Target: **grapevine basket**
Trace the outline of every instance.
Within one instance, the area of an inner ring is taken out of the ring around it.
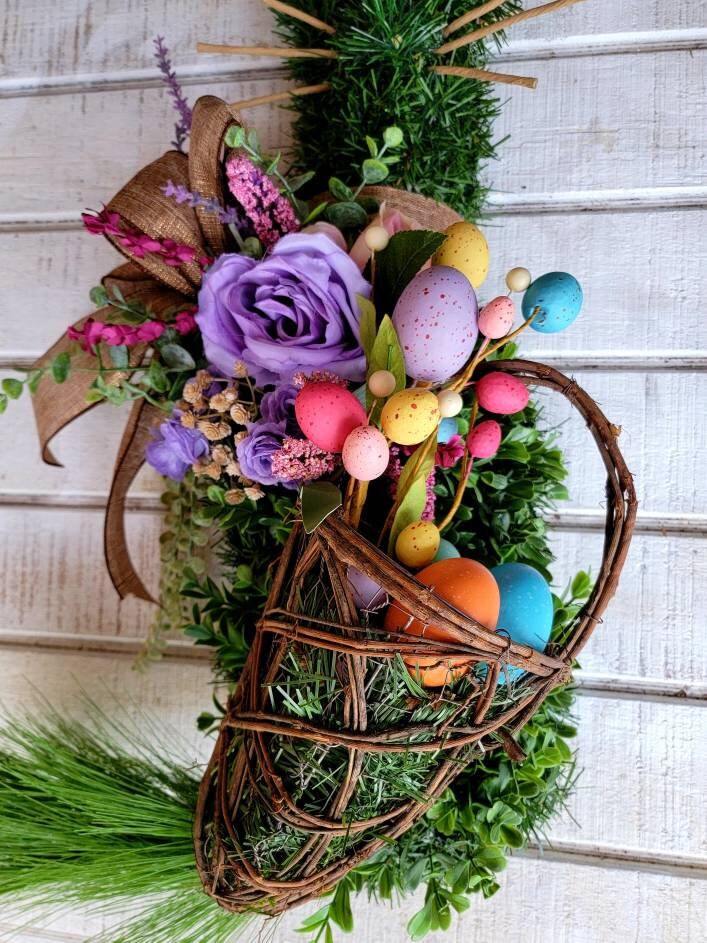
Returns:
[[[618,429],[609,422],[592,398],[573,381],[549,366],[521,360],[495,362],[492,368],[513,374],[531,387],[543,387],[567,398],[591,431],[606,472],[607,513],[602,561],[591,596],[570,627],[563,644],[542,652],[511,642],[502,625],[494,633],[445,601],[352,528],[340,514],[332,514],[309,536],[296,524],[282,554],[239,686],[229,700],[212,757],[202,779],[194,827],[197,866],[206,892],[228,911],[276,914],[324,894],[352,869],[410,828],[471,760],[485,750],[503,748],[513,760],[524,757],[513,738],[554,688],[569,681],[572,664],[596,627],[616,589],[632,535],[637,505],[632,479],[617,444]],[[366,681],[382,662],[399,656],[432,658],[444,664],[453,658],[487,666],[461,694],[445,689],[445,700],[455,702],[443,721],[383,726],[370,723]],[[276,709],[268,693],[278,681],[285,657],[305,658],[322,649],[335,654],[343,705],[336,724],[319,717],[315,723]],[[376,815],[358,820],[347,813],[368,755],[413,751],[430,754],[434,759],[421,795],[380,809]],[[289,743],[302,740],[345,754],[345,770],[324,813],[314,814],[298,802],[278,769],[277,754]],[[440,627],[450,641],[385,632],[360,619],[347,577],[349,566],[371,578],[425,626]],[[246,796],[260,805],[275,830],[284,828],[301,834],[300,850],[276,871],[262,869],[243,833],[240,810]],[[417,195],[388,188],[369,188],[366,192],[426,228],[441,230],[460,218],[451,209]],[[313,575],[327,583],[335,618],[322,619],[307,613],[303,589]],[[501,673],[508,664],[525,670],[524,679],[500,709],[493,704]],[[332,846],[344,836],[344,852],[333,855]]]

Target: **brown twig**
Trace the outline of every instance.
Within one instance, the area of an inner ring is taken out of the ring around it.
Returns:
[[[274,46],[246,46],[198,42],[196,48],[198,53],[234,54],[238,55],[263,57],[302,58],[317,58],[336,59],[338,56],[337,51],[317,48],[278,47]]]
[[[432,66],[431,71],[437,74],[481,81],[521,86],[533,89],[537,86],[537,79],[533,77],[518,76],[475,68],[452,66]]]
[[[336,33],[336,29],[323,21],[301,10],[279,0],[262,0],[263,4],[269,8],[282,13],[332,35]]]
[[[274,103],[291,99],[292,97],[312,95],[322,93],[328,91],[331,86],[327,83],[320,83],[322,84],[307,86],[300,86],[283,92],[260,96],[232,103],[230,107],[239,110]]]
[[[509,28],[517,24],[544,14],[552,12],[581,1],[579,0],[551,0],[553,1],[531,9],[525,10],[499,21],[487,25],[444,44],[435,50],[438,55],[442,55],[483,39],[487,36]]]
[[[493,345],[488,346],[488,338],[484,341],[475,356],[459,376],[448,388],[458,393],[467,386],[480,363],[511,341],[530,326],[540,312],[539,305],[533,311],[530,317],[517,328],[503,337]]]
[[[489,2],[474,8],[456,19],[447,25],[443,32],[444,37],[450,35],[468,24],[481,18],[503,4],[506,0],[489,0]]]

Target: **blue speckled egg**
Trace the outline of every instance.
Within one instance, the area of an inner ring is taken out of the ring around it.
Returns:
[[[438,427],[437,442],[443,444],[447,443],[451,437],[457,434],[459,428],[457,418],[443,418]]]
[[[449,541],[442,537],[440,540],[439,548],[433,562],[435,562],[446,559],[457,558],[461,556],[456,547]]]
[[[583,300],[583,293],[579,283],[571,274],[560,272],[551,272],[541,276],[532,283],[524,294],[522,302],[522,316],[527,321],[537,306],[541,309],[531,326],[532,329],[542,333],[558,333],[572,324],[580,312]]]
[[[506,563],[493,568],[492,572],[499,586],[501,603],[498,624],[498,631],[505,630],[514,642],[530,646],[539,651],[544,651],[549,641],[553,620],[553,603],[550,589],[544,577],[534,567],[521,563]],[[525,673],[522,669],[513,667],[508,670],[509,679],[513,681]],[[505,683],[504,671],[499,677],[499,683]]]
[[[392,318],[404,355],[407,374],[416,380],[438,383],[448,380],[466,363],[472,352],[478,333],[477,317],[478,307],[475,292],[468,278],[456,269],[443,265],[437,265],[421,271],[409,282],[396,303]]]

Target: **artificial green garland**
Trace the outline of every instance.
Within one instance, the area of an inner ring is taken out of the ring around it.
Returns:
[[[299,0],[297,7],[324,20],[337,31],[331,36],[285,14],[278,14],[278,33],[287,44],[299,48],[324,47],[338,53],[338,59],[288,59],[289,72],[298,85],[328,84],[331,88],[323,95],[293,97],[295,151],[298,166],[317,172],[320,189],[331,175],[347,179],[366,156],[366,136],[380,138],[384,129],[393,124],[403,129],[406,145],[388,183],[420,193],[450,206],[472,221],[481,216],[487,191],[480,178],[484,166],[496,157],[497,140],[492,129],[506,96],[488,83],[433,73],[430,68],[438,64],[485,68],[490,57],[488,45],[479,40],[442,58],[434,52],[444,41],[444,26],[481,3],[459,0]],[[520,10],[523,4],[509,0],[484,16],[484,24],[499,21]],[[493,36],[497,48],[503,43],[502,32]]]

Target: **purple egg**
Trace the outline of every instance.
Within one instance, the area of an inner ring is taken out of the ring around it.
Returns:
[[[359,610],[372,612],[382,608],[388,604],[388,595],[380,585],[353,566],[347,566],[347,577],[349,585],[352,592],[353,600]]]
[[[407,373],[412,379],[437,383],[446,381],[462,368],[471,355],[478,333],[478,305],[474,289],[465,275],[451,267],[440,265],[423,270],[415,276],[402,293],[395,307],[392,319],[404,354]]]

